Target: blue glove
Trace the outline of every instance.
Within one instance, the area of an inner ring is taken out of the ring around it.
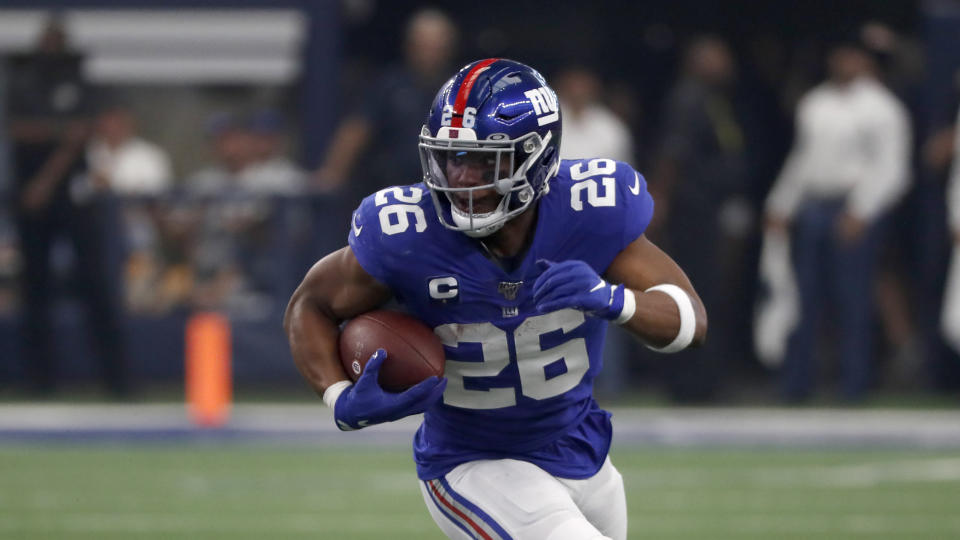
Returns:
[[[585,262],[577,260],[566,260],[558,263],[542,259],[536,262],[544,271],[536,280],[533,288],[534,300],[539,311],[545,313],[567,308],[578,309],[591,315],[609,320],[617,320],[624,308],[624,286],[608,284]]]
[[[360,377],[355,384],[345,389],[337,399],[334,409],[335,419],[339,428],[344,431],[356,430],[371,425],[397,420],[404,417],[423,412],[441,399],[447,383],[447,378],[431,377],[400,393],[390,393],[382,389],[377,381],[380,368],[387,356],[386,351],[379,348],[370,359]]]

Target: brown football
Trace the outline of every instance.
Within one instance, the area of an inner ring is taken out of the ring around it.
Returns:
[[[445,357],[443,348],[438,338],[427,325],[408,315],[390,310],[377,310],[362,314],[349,321],[343,329],[339,339],[339,349],[342,365],[354,382],[363,372],[370,357],[380,348],[386,349],[387,357],[379,373],[378,381],[385,390],[395,392],[404,390],[431,376],[443,376]]]

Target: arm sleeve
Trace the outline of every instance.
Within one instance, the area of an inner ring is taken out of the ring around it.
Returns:
[[[377,210],[372,195],[364,199],[356,210],[352,213],[348,242],[361,267],[379,282],[389,285],[388,278],[390,274],[386,264],[389,258],[384,249]]]
[[[905,111],[899,103],[892,100],[877,102],[871,115],[873,120],[869,132],[865,134],[867,151],[869,152],[868,166],[864,174],[851,193],[847,204],[849,213],[865,221],[873,221],[884,211],[896,203],[909,186],[909,172],[911,137],[909,120]]]
[[[654,201],[647,189],[646,179],[625,162],[617,162],[618,178],[618,191],[624,202],[623,218],[624,222],[623,236],[621,240],[621,249],[624,248],[642,235],[652,219],[654,210]]]

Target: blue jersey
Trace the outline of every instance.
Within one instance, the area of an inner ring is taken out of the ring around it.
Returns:
[[[528,249],[509,272],[486,256],[480,241],[441,226],[428,190],[423,184],[386,188],[366,198],[354,214],[349,243],[358,261],[369,274],[387,286],[411,314],[433,328],[443,344],[446,356],[445,373],[448,383],[442,401],[427,411],[413,443],[419,478],[427,480],[442,476],[459,464],[478,459],[512,458],[530,461],[559,477],[586,478],[598,471],[608,452],[612,432],[608,413],[599,408],[592,397],[592,383],[602,366],[602,350],[607,322],[571,308],[542,314],[533,305],[533,284],[541,272],[536,260],[582,260],[602,275],[616,256],[643,233],[653,214],[653,203],[642,176],[625,163],[604,159],[562,161],[557,176],[550,180],[549,191],[540,198],[533,237]]]

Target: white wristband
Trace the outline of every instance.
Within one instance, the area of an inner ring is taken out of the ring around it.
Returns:
[[[332,409],[334,409],[336,403],[341,393],[352,385],[351,381],[342,380],[331,385],[325,390],[322,398],[325,404]]]
[[[617,318],[613,321],[615,324],[622,325],[631,319],[635,313],[636,307],[636,300],[634,292],[629,288],[624,285],[624,304],[621,312]]]
[[[696,318],[692,302],[688,294],[681,288],[673,284],[661,284],[648,289],[644,292],[658,291],[662,292],[670,296],[677,305],[680,317],[680,325],[678,333],[674,340],[669,344],[663,347],[659,348],[648,345],[646,346],[655,351],[665,353],[672,353],[680,351],[684,349],[692,343],[695,334],[696,324]]]

